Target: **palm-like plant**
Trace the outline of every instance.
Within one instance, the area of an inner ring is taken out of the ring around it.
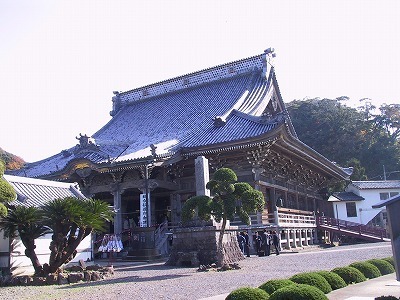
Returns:
[[[4,235],[14,239],[18,234],[26,249],[25,254],[32,262],[36,275],[42,276],[47,274],[56,272],[61,266],[74,258],[77,252],[76,250],[81,241],[93,231],[103,231],[105,228],[105,223],[112,220],[113,213],[106,202],[93,199],[80,199],[72,197],[66,197],[68,198],[51,200],[40,208],[19,206],[15,207],[11,206],[7,216],[0,220],[0,229],[4,229]],[[35,239],[47,233],[53,233],[49,249],[51,250],[49,262],[42,266],[39,261],[35,252]]]
[[[52,241],[50,245],[51,254],[50,255],[49,264],[44,266],[46,272],[51,273],[55,272],[59,267],[73,259],[77,253],[76,249],[83,239],[89,235],[92,231],[103,231],[105,228],[105,222],[112,220],[112,212],[107,203],[99,200],[91,199],[80,199],[69,197],[62,199],[57,199],[49,202],[42,207],[45,222],[53,231]]]
[[[32,262],[36,275],[42,275],[42,267],[35,252],[36,245],[34,240],[52,231],[48,227],[43,224],[43,216],[40,208],[19,206],[17,207],[10,207],[8,214],[4,218],[0,219],[0,227],[4,232],[4,236],[11,238],[15,238],[19,234],[21,241],[25,247],[25,254]]]

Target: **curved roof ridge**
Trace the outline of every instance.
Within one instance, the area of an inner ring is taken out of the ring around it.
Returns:
[[[232,62],[231,62],[208,68],[169,79],[144,86],[117,94],[120,99],[120,105],[126,105],[133,102],[155,96],[192,87],[202,84],[233,77],[245,73],[254,71],[255,68],[262,70],[263,68],[265,54],[261,54]]]
[[[262,79],[260,75],[253,83],[251,91],[247,99],[246,98],[247,101],[243,103],[243,105],[238,109],[241,111],[245,113],[253,106],[254,102],[258,100],[259,97],[258,96],[260,90],[264,84],[263,77]]]
[[[232,107],[226,111],[223,115],[214,117],[214,122],[221,123],[221,125],[226,122],[226,119],[230,116],[233,111],[238,110],[246,103],[250,96],[253,92],[254,88],[254,85],[258,82],[260,77],[259,77],[257,72],[254,72],[254,74],[251,79],[246,90],[243,93],[238,99]]]
[[[248,113],[249,115],[260,116],[264,113],[265,110],[273,96],[274,90],[274,86],[273,88],[271,77],[272,76],[271,72],[267,79],[263,79],[263,83],[260,89],[259,95],[256,100],[258,100],[253,103],[252,107],[249,107]],[[268,101],[264,101],[264,99],[268,99]]]
[[[251,116],[257,117],[261,117],[270,100],[274,92],[274,89],[272,83],[273,69],[269,67],[267,79],[266,75],[263,71],[255,72],[247,89],[231,108],[226,111],[222,116],[215,116],[214,121],[216,126],[223,126],[234,111]],[[264,101],[267,97],[268,101]]]

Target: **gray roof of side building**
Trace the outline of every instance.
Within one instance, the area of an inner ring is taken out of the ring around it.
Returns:
[[[17,195],[17,198],[9,204],[14,205],[20,205],[30,207],[39,207],[51,200],[60,199],[67,197],[74,197],[84,199],[85,197],[80,191],[78,187],[74,184],[38,179],[17,176],[9,175],[3,175],[4,179],[13,187]]]
[[[389,180],[385,181],[352,181],[351,184],[357,188],[361,190],[362,189],[400,189],[400,180]]]
[[[384,201],[380,201],[380,202],[372,206],[372,208],[380,208],[384,206],[389,206],[399,201],[400,201],[400,194],[398,195],[396,195]]]
[[[336,198],[340,201],[361,201],[366,199],[362,197],[353,193],[354,192],[336,192],[338,193],[333,193],[332,196]]]

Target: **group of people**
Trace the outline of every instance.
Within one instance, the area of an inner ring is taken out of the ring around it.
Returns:
[[[267,231],[265,228],[261,235],[256,231],[253,241],[257,255],[260,256],[269,256],[271,253],[271,246],[273,246],[275,250],[275,254],[279,256],[280,250],[280,241],[278,233],[275,231]],[[249,236],[247,232],[243,230],[237,237],[240,248],[244,255],[250,258],[250,249]]]

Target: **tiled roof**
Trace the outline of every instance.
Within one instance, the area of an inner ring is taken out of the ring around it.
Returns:
[[[246,118],[237,113],[233,113],[225,126],[217,127],[210,122],[207,127],[192,134],[189,139],[179,144],[180,147],[189,148],[222,143],[232,141],[232,140],[239,141],[247,138],[261,135],[274,129],[279,123],[277,120],[265,124],[255,121],[250,118]],[[246,127],[246,131],[242,129]]]
[[[8,175],[4,175],[5,180],[13,187],[17,194],[17,199],[10,204],[15,205],[21,205],[29,207],[32,206],[37,207],[42,205],[51,200],[68,197],[72,197],[85,198],[78,188],[70,183],[66,183],[23,177]]]
[[[113,118],[102,128],[92,136],[94,143],[87,149],[76,146],[41,161],[30,164],[25,168],[14,173],[16,175],[31,177],[38,177],[53,174],[66,167],[71,160],[84,158],[96,163],[117,162],[145,158],[151,154],[150,144],[154,144],[157,155],[172,155],[181,149],[230,142],[263,135],[274,129],[283,120],[264,115],[266,107],[279,92],[273,90],[275,80],[273,68],[267,65],[265,54],[256,56],[197,72],[122,93],[117,93],[113,100]]]
[[[336,198],[340,201],[361,201],[366,199],[362,197],[357,195],[352,192],[336,192],[338,193],[333,193],[333,195],[332,196]]]
[[[400,180],[388,180],[386,181],[352,181],[352,185],[359,189],[391,189],[395,188],[399,189],[400,187]]]

